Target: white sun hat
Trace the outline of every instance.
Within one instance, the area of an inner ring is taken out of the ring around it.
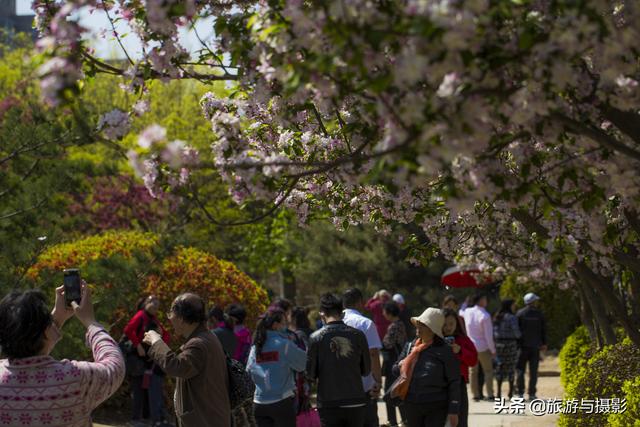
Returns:
[[[416,323],[420,323],[426,326],[434,332],[438,336],[443,339],[443,334],[442,330],[445,322],[445,318],[441,310],[437,308],[431,307],[425,310],[419,317],[412,317],[411,322],[417,327]]]

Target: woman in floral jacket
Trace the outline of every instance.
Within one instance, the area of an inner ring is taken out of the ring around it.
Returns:
[[[82,290],[82,301],[72,309],[65,305],[63,286],[56,289],[55,307],[51,313],[46,305],[45,296],[38,290],[14,291],[0,301],[0,345],[4,359],[0,360],[0,426],[91,427],[91,411],[114,393],[122,383],[125,373],[124,360],[117,344],[95,319],[89,290],[83,283]],[[87,329],[86,341],[92,350],[94,362],[56,360],[49,355],[61,336],[62,325],[74,314]]]

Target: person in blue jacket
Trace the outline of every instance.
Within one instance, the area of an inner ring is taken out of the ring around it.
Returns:
[[[295,377],[294,372],[303,372],[306,367],[306,353],[290,340],[287,334],[285,314],[280,308],[270,308],[259,320],[254,337],[254,343],[251,348],[247,364],[247,369],[256,385],[254,397],[254,415],[258,427],[296,427],[295,394]]]

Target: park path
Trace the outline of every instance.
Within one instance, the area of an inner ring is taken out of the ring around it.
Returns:
[[[490,402],[476,402],[470,401],[469,425],[475,427],[552,427],[557,425],[558,415],[533,416],[527,409],[526,413],[522,415],[496,414],[494,408],[494,403]],[[558,358],[554,356],[548,356],[540,363],[538,385],[538,398],[545,399],[563,399],[563,389],[560,383]],[[381,425],[387,422],[386,408],[382,401],[379,405],[379,413]],[[110,426],[94,423],[93,427],[121,427],[119,426]],[[506,385],[503,385],[503,394],[506,390]],[[470,387],[469,389],[469,395],[471,398]]]

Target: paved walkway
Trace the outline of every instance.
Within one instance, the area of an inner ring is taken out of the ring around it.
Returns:
[[[526,413],[522,415],[495,414],[494,403],[490,402],[475,402],[470,400],[469,425],[475,427],[552,427],[557,425],[558,415],[533,416],[528,409],[528,402]],[[563,390],[560,382],[558,361],[556,357],[548,357],[540,363],[539,371],[540,375],[538,382],[538,397],[542,399],[562,399],[563,395]],[[386,407],[384,403],[379,403],[379,409],[380,423],[387,423]],[[98,424],[94,424],[93,427],[116,427]],[[507,386],[503,384],[503,393],[505,393]],[[469,390],[469,395],[471,399],[470,387]]]

